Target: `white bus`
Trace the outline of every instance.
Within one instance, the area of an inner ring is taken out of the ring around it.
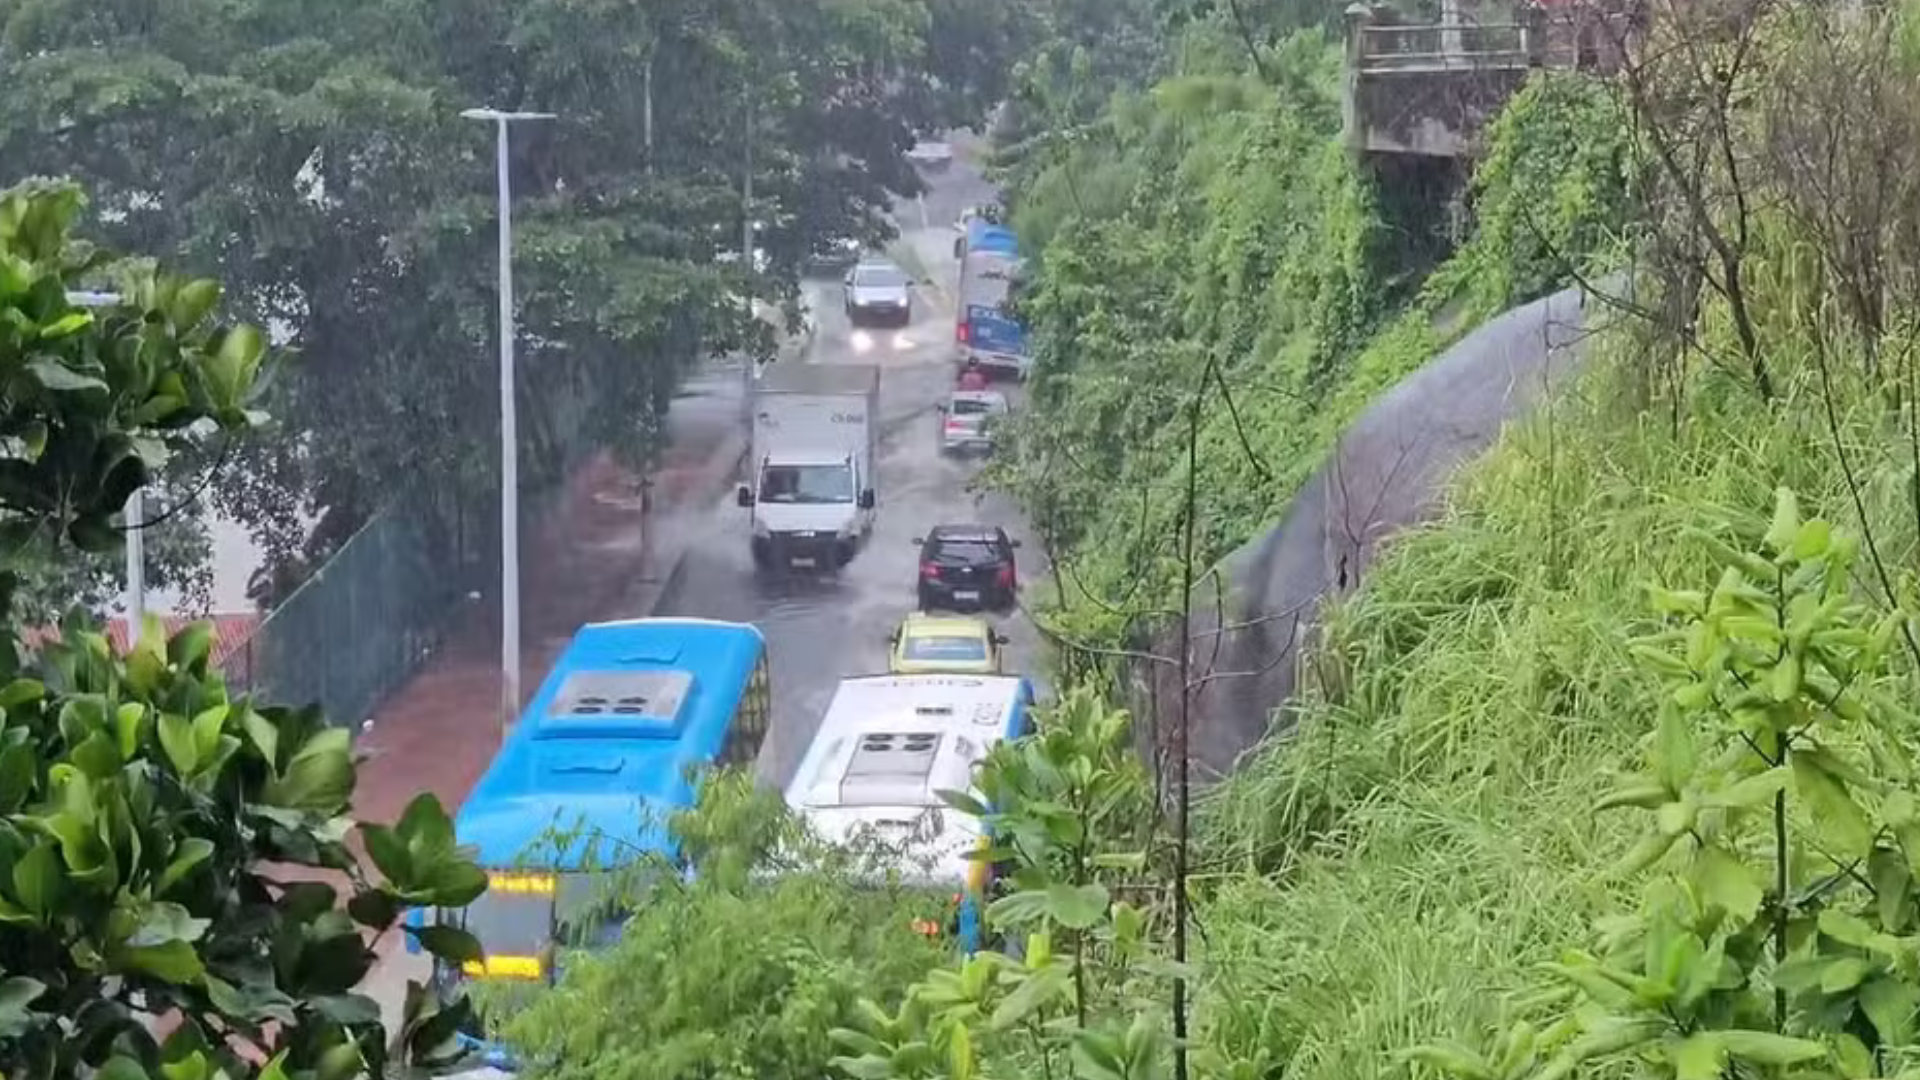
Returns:
[[[988,867],[967,857],[984,841],[979,821],[944,805],[936,791],[966,791],[978,798],[974,773],[993,745],[1031,730],[1032,687],[1023,676],[944,674],[867,675],[842,680],[786,793],[787,803],[825,839],[842,843],[869,829],[902,856],[898,869],[903,880],[926,885],[953,885],[960,891],[956,922],[962,948],[971,952],[981,944],[980,915],[988,883]]]

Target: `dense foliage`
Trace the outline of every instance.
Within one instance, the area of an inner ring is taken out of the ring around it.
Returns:
[[[1728,4],[1666,29],[1687,45],[1653,51],[1621,94],[1633,114],[1633,243],[1643,287],[1591,353],[1589,374],[1461,478],[1445,520],[1396,541],[1360,593],[1333,614],[1294,733],[1272,744],[1219,798],[1207,843],[1229,869],[1207,907],[1209,973],[1225,988],[1209,1015],[1224,1046],[1263,1048],[1297,1076],[1432,1075],[1434,1065],[1472,1075],[1895,1076],[1911,1061],[1911,968],[1881,963],[1901,925],[1912,728],[1915,535],[1910,331],[1916,306],[1912,252],[1898,241],[1920,221],[1913,183],[1887,165],[1917,152],[1907,111],[1879,106],[1919,93],[1910,21],[1892,10],[1854,21],[1801,6]],[[1704,164],[1675,157],[1676,176],[1652,144],[1707,131],[1727,149]],[[1783,523],[1770,531],[1764,513],[1781,485],[1834,530]],[[1635,649],[1670,626],[1687,627],[1704,652]],[[1726,797],[1725,786],[1765,768],[1786,723],[1786,769]],[[1684,590],[1664,597],[1672,617],[1648,608],[1650,583]],[[1859,545],[1843,585],[1827,566]],[[1730,280],[1749,312],[1744,331],[1727,295]],[[1738,806],[1786,778],[1754,814]],[[1623,798],[1654,813],[1595,810]],[[1833,231],[1835,220],[1878,222],[1867,231]],[[1832,179],[1876,176],[1871,192]]]
[[[1185,69],[1143,90],[1121,94],[1099,118],[1100,134],[1057,149],[1042,167],[1027,160],[1015,173],[1015,224],[1040,248],[1028,310],[1038,345],[1033,422],[1020,430],[1020,460],[1003,478],[1030,506],[1064,570],[1058,625],[1076,640],[1106,644],[1125,634],[1133,615],[1168,608],[1179,583],[1177,537],[1185,471],[1181,411],[1208,382],[1198,464],[1206,490],[1196,551],[1208,564],[1274,521],[1346,423],[1373,398],[1478,321],[1567,281],[1567,273],[1617,258],[1626,193],[1622,112],[1606,90],[1577,77],[1538,75],[1494,123],[1471,197],[1479,228],[1430,278],[1431,222],[1442,214],[1388,180],[1361,173],[1339,141],[1338,51],[1316,32],[1300,33],[1262,54],[1267,80],[1242,72],[1214,26],[1203,24],[1186,35]]]
[[[487,488],[495,442],[493,128],[459,117],[470,106],[553,111],[556,122],[516,127],[513,152],[527,482],[536,487],[583,449],[610,447],[640,461],[654,450],[663,406],[682,372],[709,349],[767,348],[766,328],[730,296],[791,299],[798,271],[819,245],[839,237],[882,238],[888,200],[920,183],[903,156],[918,130],[962,115],[1000,69],[1013,27],[992,25],[930,54],[929,32],[963,22],[951,0],[688,0],[646,5],[455,3],[221,4],[176,0],[130,6],[63,0],[0,3],[0,81],[11,89],[0,123],[0,183],[28,174],[73,175],[95,194],[98,234],[127,249],[159,252],[228,283],[227,305],[281,335],[300,358],[270,389],[277,432],[242,448],[212,493],[218,505],[259,532],[279,564],[294,558],[317,511],[316,559],[392,497],[394,477],[419,477],[438,505]],[[746,220],[759,220],[765,275],[736,258]]]
[[[745,774],[714,773],[701,784],[696,804],[670,821],[681,848],[682,864],[662,874],[643,866],[617,876],[618,895],[602,899],[632,913],[618,942],[603,950],[568,954],[559,986],[530,996],[506,990],[481,996],[491,1017],[518,1053],[554,1077],[678,1078],[723,1075],[819,1078],[835,1051],[828,1032],[855,1020],[861,995],[892,995],[939,960],[939,948],[915,928],[916,919],[940,919],[946,894],[906,888],[875,872],[869,888],[848,888],[870,866],[859,851],[833,849],[803,834],[778,793],[760,788]]]
[[[411,906],[464,905],[486,888],[483,874],[454,851],[451,821],[430,795],[415,800],[397,826],[359,826],[380,877],[370,880],[347,845],[354,774],[348,735],[316,714],[233,697],[209,662],[212,628],[196,625],[165,641],[152,621],[135,650],[121,657],[77,615],[24,660],[11,595],[19,570],[120,546],[114,520],[129,493],[145,483],[169,449],[209,429],[230,438],[253,426],[266,342],[257,327],[217,321],[218,283],[169,277],[149,264],[123,262],[69,235],[84,200],[73,185],[34,184],[0,192],[0,369],[9,388],[0,424],[7,436],[0,460],[0,610],[9,616],[8,644],[0,652],[0,1017],[0,1075],[36,1080],[89,1076],[197,1080],[257,1074],[277,1080],[340,1080],[382,1073],[391,1047],[376,1003],[355,991],[375,957],[362,929],[383,933]],[[447,1056],[462,1005],[439,1008],[414,987],[401,1047],[418,1060]],[[436,929],[419,935],[427,949],[459,960],[474,953],[464,932]],[[69,294],[106,281],[121,299],[101,309],[75,307]],[[335,886],[298,877],[305,869],[343,874],[352,891],[343,908]],[[161,1020],[174,1026],[163,1045],[154,1034]]]

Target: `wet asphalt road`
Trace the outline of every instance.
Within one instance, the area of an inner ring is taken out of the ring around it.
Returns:
[[[840,677],[885,672],[888,633],[915,605],[916,540],[932,525],[955,522],[999,524],[1023,544],[1018,553],[1023,593],[1033,594],[1043,560],[1016,505],[1003,496],[968,489],[980,462],[947,457],[938,450],[936,405],[952,387],[954,375],[952,222],[963,207],[991,195],[991,189],[969,165],[956,161],[924,200],[926,227],[917,200],[897,208],[903,239],[935,284],[916,289],[913,323],[904,329],[851,327],[844,314],[838,279],[808,283],[807,295],[818,329],[804,363],[876,363],[881,369],[881,434],[876,527],[866,545],[839,574],[755,570],[749,554],[749,512],[735,505],[731,488],[707,513],[679,525],[691,531],[683,586],[670,614],[754,622],[767,635],[774,692],[773,724],[758,764],[762,779],[782,786],[790,780]],[[989,618],[1009,637],[1008,670],[1033,674],[1037,634],[1019,612]],[[719,392],[675,405],[699,411],[738,407]],[[699,382],[716,390],[739,374],[718,372]],[[1018,388],[1001,384],[1017,404]]]

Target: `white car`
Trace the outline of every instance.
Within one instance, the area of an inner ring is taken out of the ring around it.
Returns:
[[[849,322],[856,327],[866,323],[889,323],[903,327],[911,324],[913,279],[897,265],[884,259],[874,259],[862,262],[847,273],[844,280],[845,309]]]
[[[972,451],[989,452],[993,446],[992,423],[1009,412],[1009,404],[1004,395],[993,391],[958,390],[951,394],[948,401],[937,407],[943,418],[941,429],[941,447],[943,452],[956,453]]]
[[[915,165],[937,171],[944,169],[950,165],[954,157],[952,145],[941,141],[920,141],[906,155]]]

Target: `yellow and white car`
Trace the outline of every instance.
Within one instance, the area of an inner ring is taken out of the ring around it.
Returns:
[[[893,674],[914,674],[940,672],[974,674],[1001,674],[1002,647],[1008,642],[981,617],[945,615],[916,612],[909,615],[890,636],[889,671]]]

